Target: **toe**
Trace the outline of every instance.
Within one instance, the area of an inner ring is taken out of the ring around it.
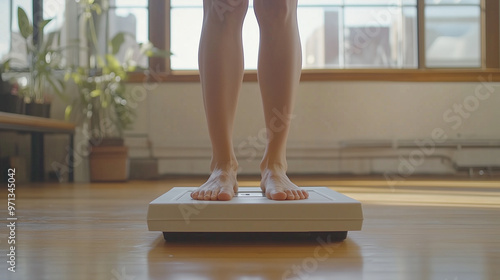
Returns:
[[[293,196],[294,194],[294,199],[296,200],[300,200],[301,198],[297,190],[292,190]]]
[[[304,199],[307,199],[309,197],[309,193],[305,190],[302,190],[302,193],[304,197]]]
[[[305,198],[301,190],[297,190],[296,192],[295,190],[296,195],[296,199],[299,200],[303,199]]]
[[[196,191],[191,193],[191,198],[193,199],[197,199],[198,195],[198,192]]]
[[[211,198],[211,196],[212,192],[210,191],[206,191],[204,194],[204,200],[210,200]]]
[[[232,195],[229,193],[225,191],[222,191],[218,194],[217,199],[223,201],[227,201],[232,199]]]
[[[281,191],[274,191],[270,193],[270,198],[273,200],[284,200],[289,199],[289,194],[286,193]]]
[[[203,200],[205,195],[205,191],[204,190],[200,190],[198,193],[197,198],[199,200]]]
[[[211,197],[210,195],[210,200],[214,201],[218,199],[218,196],[216,192],[212,192]]]
[[[273,200],[272,196],[271,196],[270,192],[265,192],[265,195],[268,199]]]
[[[194,199],[198,200],[202,200],[204,199],[204,195],[202,194],[205,192],[199,191],[201,192],[197,192],[195,195],[195,198]]]
[[[285,192],[287,196],[286,199],[289,200],[294,200],[295,198],[295,197],[292,191],[290,190],[289,190],[285,191]]]

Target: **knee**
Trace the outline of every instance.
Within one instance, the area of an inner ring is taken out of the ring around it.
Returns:
[[[213,20],[217,22],[233,24],[238,23],[242,24],[248,9],[249,1],[250,0],[205,0],[205,15],[209,20]]]
[[[290,19],[295,17],[297,10],[297,0],[254,0],[254,10],[259,23],[267,25],[275,23],[281,23],[286,22]]]

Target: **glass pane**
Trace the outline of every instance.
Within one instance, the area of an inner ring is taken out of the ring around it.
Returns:
[[[403,0],[394,5],[394,0],[299,0],[298,15],[303,54],[303,68],[344,68],[348,67],[395,68],[417,68],[417,23],[415,0]],[[198,61],[197,54],[202,22],[202,0],[171,0],[172,5],[171,16],[171,48],[173,55],[171,59],[172,70],[198,69]],[[243,33],[246,69],[253,69],[257,67],[259,31],[251,6],[245,21]],[[368,33],[369,46],[359,47],[360,40],[356,50],[356,36],[360,31]],[[357,6],[347,6],[352,3]],[[353,12],[349,13],[350,8]]]
[[[22,7],[25,11],[26,12],[31,23],[33,23],[33,11],[32,0],[15,0],[13,1],[12,2],[12,32],[19,33],[17,12],[18,8],[18,7]],[[3,1],[6,2],[8,1]]]
[[[177,70],[187,70],[198,69],[198,58],[197,56],[201,31],[203,13],[201,7],[193,7],[189,6],[173,8],[171,12],[171,50],[173,54],[171,58],[171,68]],[[321,68],[325,67],[325,63],[324,54],[325,50],[324,37],[324,26],[324,8],[304,8],[299,10],[300,31],[302,39],[304,58],[304,66],[310,68]],[[245,69],[256,69],[258,60],[259,31],[257,22],[254,16],[252,7],[250,7],[243,28],[243,39],[245,62]],[[336,56],[338,61],[338,49]],[[183,28],[176,28],[181,25]]]
[[[243,39],[244,55],[245,69],[257,69],[258,59],[258,53],[260,38],[259,27],[255,16],[251,16],[255,14],[254,13],[253,7],[250,7],[246,18],[243,27]]]
[[[52,21],[45,27],[44,32],[44,42],[52,38],[52,49],[57,50],[65,44],[67,32],[66,33],[65,15],[66,5],[65,1],[61,0],[43,0],[43,14],[45,19],[52,19]],[[55,52],[52,57],[53,66],[63,67],[66,62],[63,56],[66,54],[62,54]]]
[[[353,5],[362,6],[388,6],[407,5],[411,5],[416,6],[417,0],[298,0],[299,6],[320,6],[324,7],[345,6]],[[173,0],[175,2],[179,2],[183,0]],[[190,0],[195,1],[197,0]]]
[[[338,6],[342,5],[344,0],[298,0],[299,7],[300,6],[323,6],[321,7],[330,6]]]
[[[198,69],[198,48],[201,31],[203,12],[201,8],[173,8],[171,11],[171,50],[172,54],[171,59],[171,68],[177,70]],[[186,1],[191,3],[194,1]]]
[[[409,5],[416,6],[417,4],[417,0],[402,0],[401,3],[403,5]]]
[[[482,0],[425,0],[425,4],[428,6],[433,5],[480,5],[480,1]]]
[[[17,13],[18,7],[22,7],[27,14],[31,24],[33,23],[33,8],[31,0],[13,0],[11,9],[12,13],[12,24],[11,43],[9,56],[12,60],[11,61],[11,67],[16,68],[28,68],[27,53],[25,39],[21,36],[18,25],[18,18]]]
[[[303,49],[303,67],[306,68],[340,68],[340,41],[341,43],[340,21],[341,9],[337,8],[302,8],[298,10],[299,26]]]
[[[145,43],[149,41],[149,35],[148,10],[145,8],[113,8],[109,10],[109,41],[117,34],[121,32],[132,35],[126,37],[125,43],[123,44],[119,54],[117,56],[121,61],[125,60],[125,57],[131,57],[141,68],[148,68],[148,59],[146,56],[140,55],[140,48],[139,43]]]
[[[173,55],[171,57],[171,68],[175,70],[191,70],[198,69],[198,51],[202,25],[203,13],[201,5],[195,6],[195,1],[186,1],[186,4],[192,4],[187,6],[171,8],[171,51]],[[243,28],[243,37],[245,69],[257,69],[258,55],[259,34],[257,20],[252,16],[247,16]],[[253,9],[249,8],[248,15],[253,15]]]
[[[198,51],[202,25],[203,13],[202,8],[203,4],[201,0],[171,0],[171,51],[173,55],[171,57],[171,68],[175,70],[189,70],[198,69]],[[258,55],[259,34],[257,21],[253,15],[252,2],[250,6],[243,28],[243,37],[245,69],[257,69]]]
[[[0,34],[2,34],[0,37],[0,62],[3,61],[10,50],[11,35],[10,16],[10,3],[7,1],[0,1]]]
[[[403,15],[401,7],[345,7],[344,12],[345,56],[345,68],[393,68],[416,67],[416,59],[414,56],[414,45],[416,41],[416,7],[407,7]]]
[[[48,33],[60,30],[64,27],[65,17],[65,2],[61,0],[44,0],[43,5],[43,13],[45,19],[53,19],[45,28],[45,33]]]
[[[400,5],[399,1],[391,0],[344,0],[344,5],[353,5],[374,6],[380,6],[378,5],[387,6],[395,6]],[[400,4],[406,5],[416,5],[416,0],[405,0]]]
[[[123,7],[148,7],[148,0],[111,0],[110,2],[110,6]]]
[[[405,7],[403,9],[402,36],[402,68],[418,68],[418,32],[417,13],[417,9],[412,7]]]
[[[182,7],[202,7],[203,3],[203,1],[201,0],[171,0],[171,8]]]
[[[426,8],[426,25],[425,29],[426,37],[426,67],[481,67],[481,46],[480,7],[443,7],[433,6]]]

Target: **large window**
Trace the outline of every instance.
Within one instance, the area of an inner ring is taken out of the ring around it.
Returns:
[[[403,80],[474,80],[478,75],[493,74],[494,80],[500,80],[499,0],[299,0],[299,25],[303,50],[303,78],[316,80],[349,79],[397,79],[401,76]],[[116,34],[123,31],[129,34],[122,56],[138,55],[139,44],[150,40],[158,47],[170,51],[173,55],[168,59],[148,59],[140,56],[134,57],[140,66],[153,68],[155,72],[166,72],[165,80],[194,81],[198,79],[197,53],[202,23],[202,0],[107,0],[109,7],[99,19],[99,30],[100,51],[107,51],[106,42]],[[17,25],[17,6],[23,7],[31,17],[35,14],[31,0],[0,1],[0,60],[13,56],[22,65],[28,62],[22,58],[23,48]],[[52,32],[77,24],[76,1],[60,0],[43,0],[43,18],[56,18],[45,31]],[[244,36],[246,80],[255,80],[259,39],[259,32],[251,1],[244,27]],[[72,40],[73,36],[62,31],[63,40],[66,35],[66,43]],[[140,75],[135,77],[138,82],[144,80]]]
[[[140,55],[139,44],[149,42],[149,33],[148,0],[109,0],[109,6],[106,10],[106,14],[100,17],[101,25],[108,28],[100,28],[101,31],[105,29],[105,32],[100,32],[100,36],[99,40],[103,43],[103,48],[106,49],[106,45],[105,42],[109,42],[115,35],[121,32],[129,35],[125,37],[125,42],[118,55],[118,59],[125,60],[127,56],[132,57],[134,61],[136,61],[141,68],[148,68],[148,60],[146,56]]]
[[[301,0],[298,7],[299,26],[302,42],[304,68],[320,69],[329,68],[339,69],[350,68],[416,68],[418,63],[417,54],[417,11],[416,0],[408,1],[397,1],[377,0],[363,1],[341,0]],[[171,45],[173,56],[171,62],[172,70],[197,69],[196,51],[198,46],[197,42],[200,33],[202,20],[202,0],[171,0]],[[244,27],[245,69],[256,69],[257,61],[259,34],[258,26],[254,15],[252,5],[247,15]]]
[[[0,30],[2,35],[0,39],[0,61],[11,58],[12,68],[24,69],[28,67],[25,42],[20,33],[18,26],[17,10],[19,6],[24,9],[32,23],[35,15],[38,20],[47,19],[53,19],[44,29],[45,35],[57,32],[60,37],[56,42],[69,51],[75,45],[78,35],[72,34],[81,31],[79,27],[82,23],[82,13],[76,0],[43,0],[38,1],[28,0],[10,0],[8,1],[0,1]],[[111,38],[120,32],[126,33],[125,44],[118,56],[123,59],[127,56],[133,56],[139,67],[148,68],[148,58],[139,54],[140,43],[148,42],[149,17],[148,0],[107,0],[100,2],[103,8],[103,13],[96,16],[100,52],[104,54],[108,49],[107,44]],[[77,53],[73,52],[69,56],[67,64],[78,64]],[[40,6],[32,6],[35,1]]]
[[[425,15],[425,66],[430,67],[481,67],[481,47],[482,43],[481,30],[481,6],[479,0],[464,0],[456,1],[448,0],[442,1],[430,0],[426,0]]]
[[[304,69],[395,68],[440,68],[445,67],[468,68],[481,67],[481,0],[425,0],[425,10],[418,9],[417,0],[300,0],[298,9],[299,25],[303,46]],[[196,55],[202,20],[202,0],[171,0],[171,48],[173,55],[171,62],[171,70],[188,70],[197,68]],[[256,69],[258,42],[258,27],[251,6],[244,27],[245,64],[246,69]],[[418,20],[425,20],[425,51],[419,54],[425,56],[425,65],[419,65]]]
[[[63,29],[65,21],[65,0],[44,0],[41,6],[33,7],[33,0],[10,0],[10,1],[0,1],[0,34],[2,34],[0,38],[0,61],[10,58],[12,67],[17,68],[28,68],[28,61],[26,55],[26,46],[24,38],[21,36],[18,25],[18,6],[26,11],[30,22],[33,22],[33,15],[42,16],[46,19],[50,18],[54,19],[44,28],[45,35],[56,32],[59,32]],[[64,32],[61,32],[60,36],[65,37]]]

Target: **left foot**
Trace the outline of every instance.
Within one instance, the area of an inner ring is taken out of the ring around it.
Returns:
[[[269,169],[265,169],[262,171],[261,190],[265,193],[266,197],[272,200],[294,200],[307,199],[309,195],[307,191],[303,190],[293,183],[287,176],[285,171],[278,171]]]

